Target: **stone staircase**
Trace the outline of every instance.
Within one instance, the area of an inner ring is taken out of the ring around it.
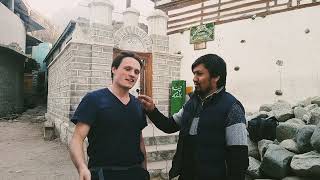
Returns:
[[[168,173],[171,167],[171,161],[176,150],[176,145],[178,138],[178,133],[168,134],[165,133],[156,128],[152,123],[149,123],[147,127],[143,130],[143,134],[147,153],[147,162],[148,170],[151,176],[151,180],[164,180],[168,179]]]

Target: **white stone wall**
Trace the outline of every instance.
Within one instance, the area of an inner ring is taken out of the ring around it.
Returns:
[[[26,38],[26,31],[23,23],[21,19],[0,2],[0,27],[1,25],[0,32],[0,44],[7,45],[8,45],[12,43],[16,43],[19,45],[23,52],[25,52]],[[14,33],[12,33],[12,30],[14,30]]]
[[[162,52],[153,52],[153,90],[152,88],[153,94],[153,98],[158,109],[166,115],[169,115],[170,93],[171,85],[171,81],[180,79],[180,62],[182,57],[177,55],[174,55]]]
[[[152,63],[153,73],[153,98],[158,109],[166,115],[168,116],[169,112],[171,81],[180,79],[180,65],[182,56],[178,55],[170,54],[169,51],[169,37],[167,36],[155,35],[151,35],[152,41],[153,65]]]
[[[244,105],[247,111],[256,111],[260,104],[271,103],[279,99],[286,100],[293,103],[310,96],[315,96],[320,94],[320,75],[319,71],[320,65],[319,57],[320,47],[320,24],[318,20],[320,17],[320,6],[307,8],[268,16],[264,18],[260,18],[245,20],[215,26],[215,40],[207,43],[207,48],[203,50],[199,50],[195,51],[193,44],[190,44],[190,31],[170,35],[170,52],[174,53],[181,51],[183,57],[181,65],[181,79],[186,80],[188,86],[193,86],[192,78],[191,65],[197,57],[209,53],[216,53],[225,59],[227,63],[228,74],[227,79],[227,90],[237,96]],[[276,64],[276,60],[282,60],[284,64],[281,70],[283,96],[276,96],[274,91],[280,88],[280,68]],[[233,69],[237,66],[241,67],[238,72]],[[311,31],[307,34],[304,32],[307,28]],[[245,43],[240,42],[245,39]]]
[[[82,25],[77,24],[74,33],[67,39],[71,39],[70,41],[66,40],[66,44],[62,43],[61,52],[57,51],[53,54],[54,59],[48,67],[48,107],[46,119],[54,121],[57,132],[60,136],[61,141],[67,143],[71,137],[74,125],[70,123],[70,119],[84,95],[90,91],[106,87],[111,84],[111,72],[110,72],[113,54],[113,40],[112,27],[99,24],[80,24]]]
[[[70,140],[74,126],[70,121],[70,119],[84,95],[90,91],[109,86],[111,83],[111,66],[113,58],[113,47],[120,48],[124,50],[129,50],[141,52],[148,52],[152,53],[153,85],[153,97],[158,108],[167,115],[169,114],[169,97],[171,81],[180,78],[180,62],[182,57],[178,55],[169,54],[169,40],[168,36],[154,35],[149,36],[146,32],[136,26],[126,26],[113,33],[113,27],[99,24],[77,23],[74,32],[65,41],[60,52],[54,53],[54,61],[49,65],[48,76],[48,112],[45,117],[54,122],[59,135],[62,142],[67,142]],[[134,38],[141,43],[140,49],[131,49],[129,45]],[[129,49],[123,48],[124,47],[129,47]]]

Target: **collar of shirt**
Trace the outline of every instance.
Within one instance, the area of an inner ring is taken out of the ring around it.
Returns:
[[[223,90],[224,90],[225,87],[223,86],[221,87],[212,93],[208,95],[204,98],[202,99],[198,94],[199,99],[201,100],[202,104],[206,101],[209,100],[211,100],[213,96],[219,93]]]

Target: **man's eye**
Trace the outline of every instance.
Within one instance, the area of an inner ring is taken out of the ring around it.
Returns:
[[[140,72],[141,71],[137,70],[136,69],[135,74],[139,75],[137,74],[140,74]]]

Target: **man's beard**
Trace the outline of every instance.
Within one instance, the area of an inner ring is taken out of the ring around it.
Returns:
[[[203,90],[202,91],[200,86],[199,85],[197,89],[196,87],[194,93],[200,96],[201,97],[205,97],[209,94],[211,93],[212,89],[209,87]]]

